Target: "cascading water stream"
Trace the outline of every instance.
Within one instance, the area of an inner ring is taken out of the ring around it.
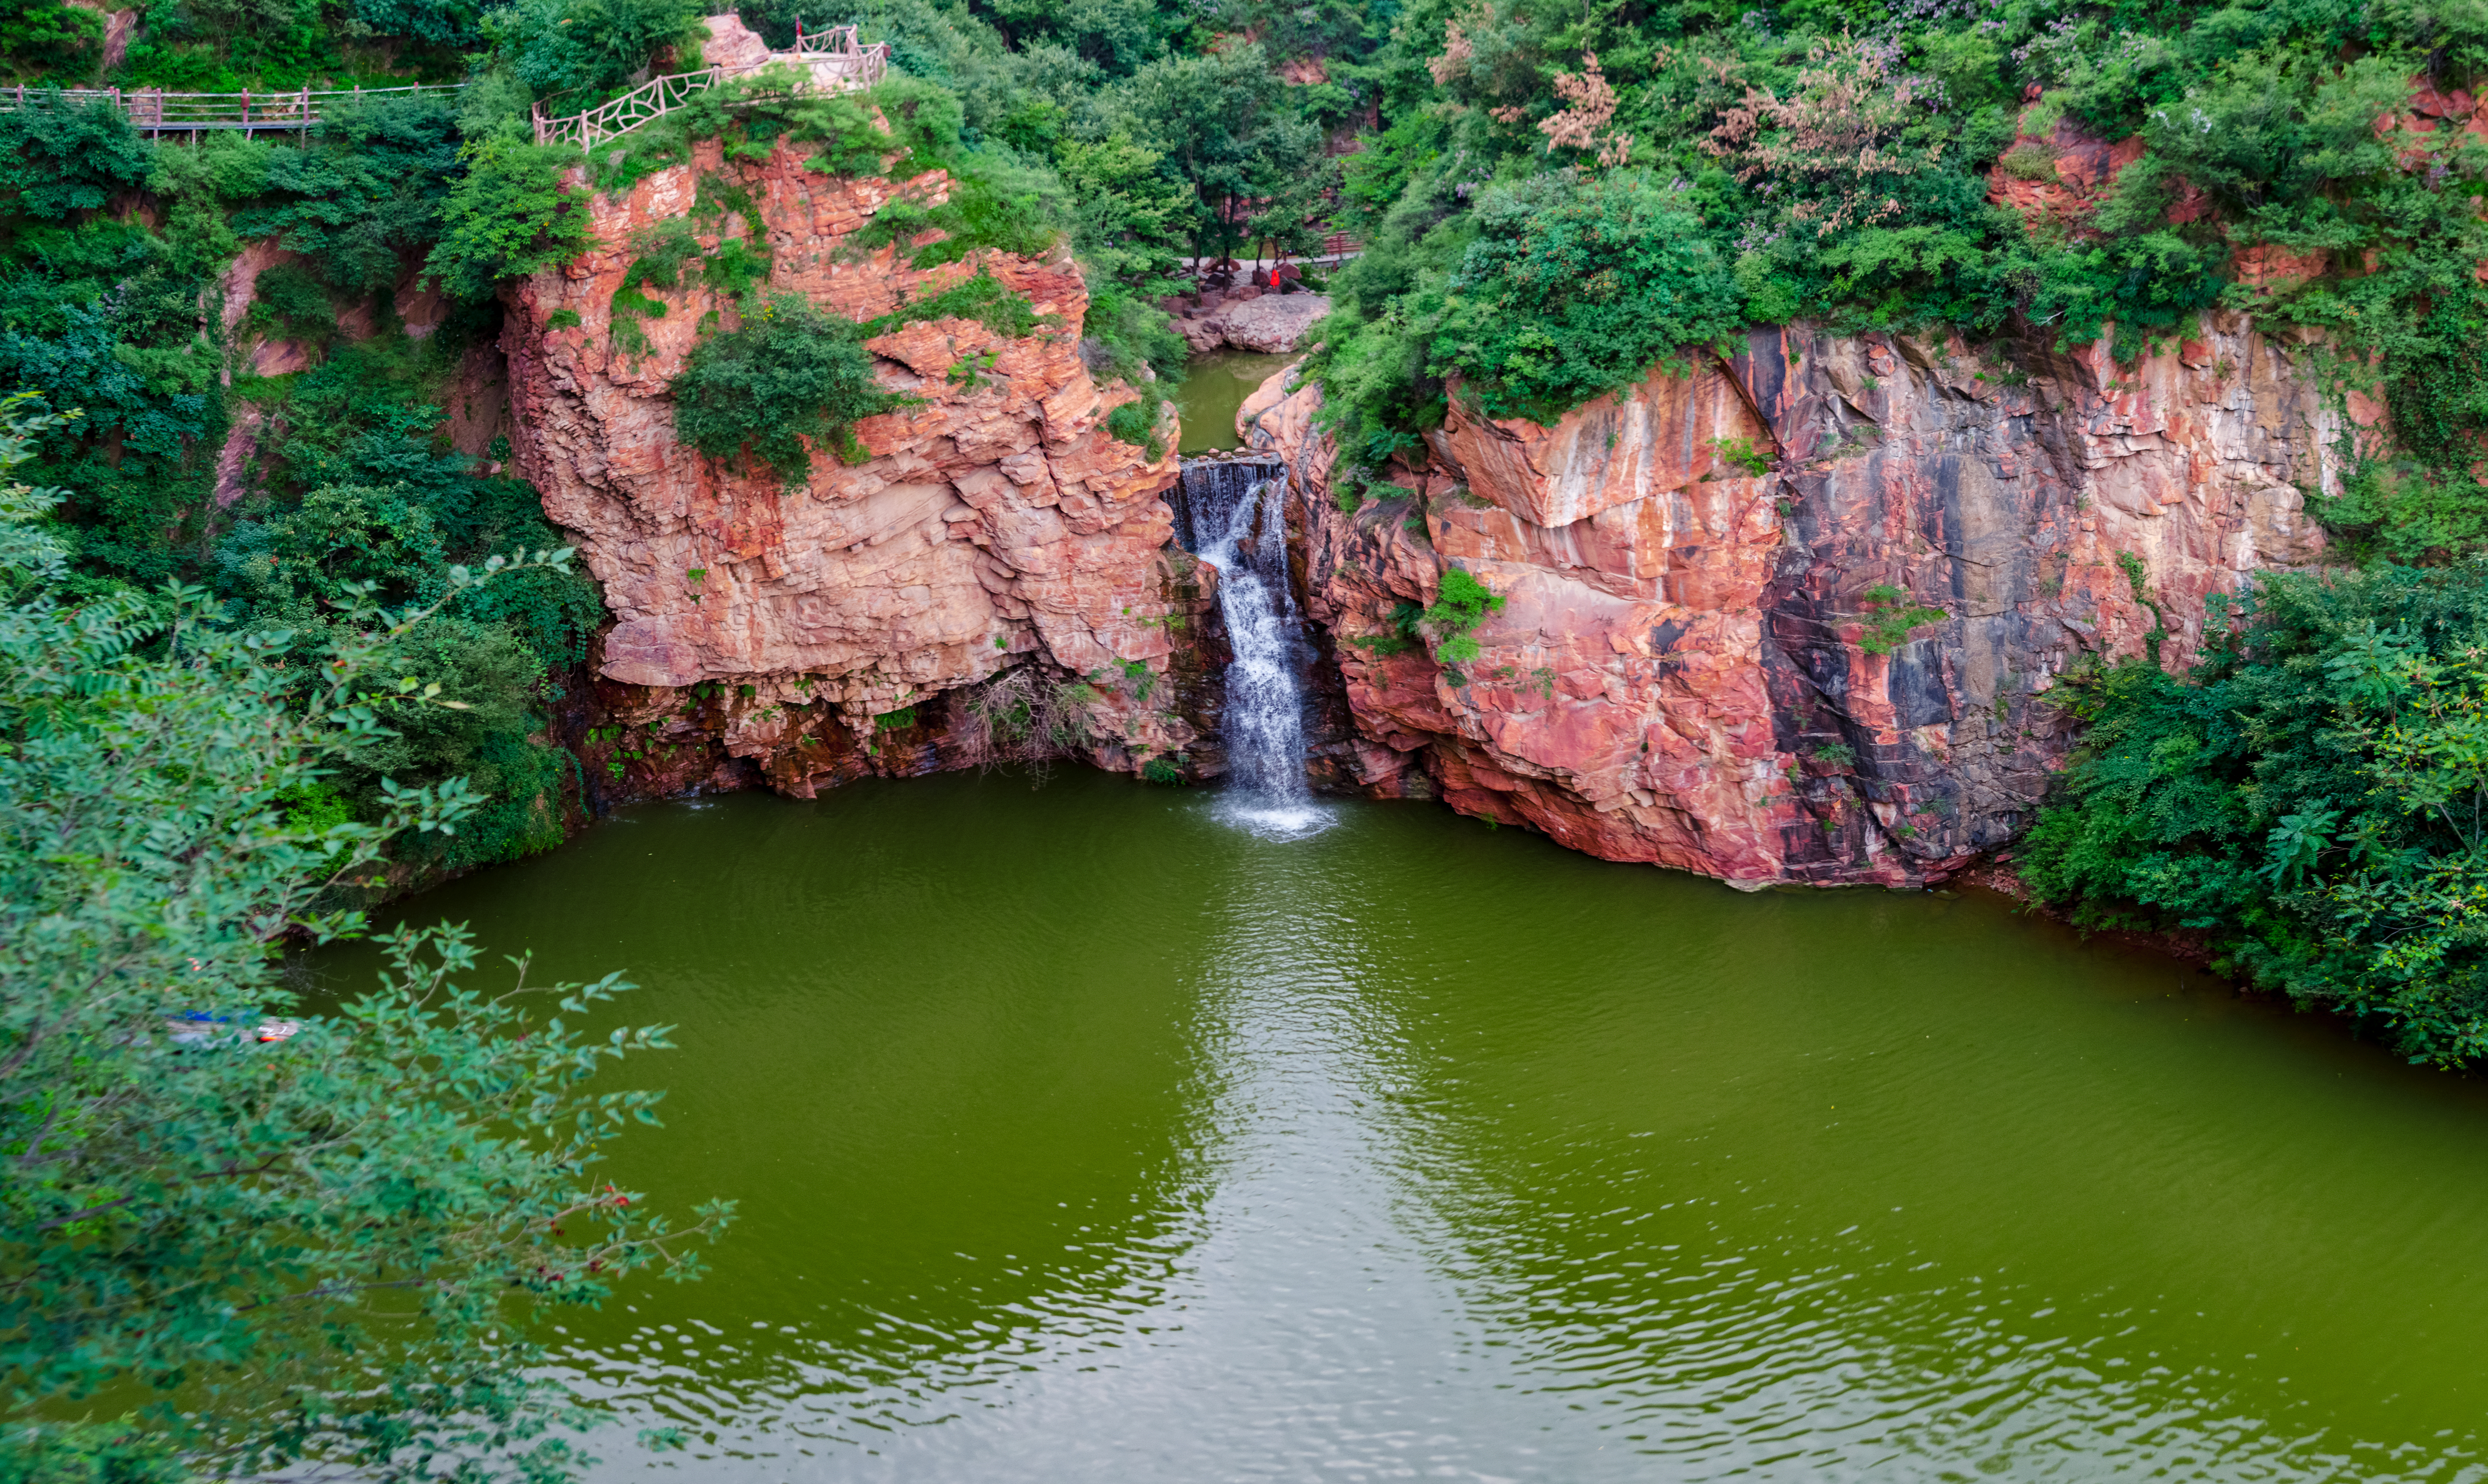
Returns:
[[[1219,573],[1218,595],[1233,656],[1228,670],[1224,729],[1231,786],[1226,813],[1258,833],[1292,836],[1319,830],[1327,819],[1315,805],[1306,779],[1301,625],[1288,581],[1285,502],[1287,486],[1286,465],[1231,462],[1186,470],[1188,515],[1200,557]]]

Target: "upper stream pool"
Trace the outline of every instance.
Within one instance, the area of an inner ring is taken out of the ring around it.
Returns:
[[[1240,406],[1267,378],[1297,359],[1297,355],[1227,350],[1194,356],[1187,362],[1185,378],[1173,391],[1181,425],[1178,452],[1186,456],[1242,446],[1234,425]]]
[[[413,901],[410,916],[469,921],[492,952],[535,951],[535,978],[630,973],[619,1020],[676,1023],[681,1051],[622,1063],[610,1085],[665,1085],[664,1130],[634,1130],[607,1177],[677,1213],[713,1194],[743,1204],[704,1283],[638,1285],[552,1336],[576,1376],[631,1420],[593,1439],[605,1478],[1181,1484],[1213,1480],[2477,1479],[2488,1380],[2488,1087],[2406,1066],[2333,1023],[2246,998],[2168,959],[2087,941],[1986,898],[1866,890],[1739,893],[1685,875],[1600,862],[1422,803],[1328,802],[1330,828],[1277,842],[1222,824],[1214,798],[1064,768],[1041,790],[1008,774],[860,783],[807,803],[750,795],[629,810],[545,857],[482,873]],[[672,1422],[693,1440],[684,1453],[641,1453],[633,1429]],[[332,984],[360,981],[364,960],[329,955]]]

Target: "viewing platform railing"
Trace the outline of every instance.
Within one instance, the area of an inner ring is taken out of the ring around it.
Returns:
[[[738,67],[716,66],[697,71],[661,76],[597,107],[561,118],[547,118],[541,102],[534,108],[534,131],[538,144],[572,144],[585,152],[684,105],[692,98],[729,77],[747,74],[772,64],[790,64],[807,75],[811,86],[834,91],[853,91],[874,86],[886,73],[890,50],[885,42],[862,46],[855,26],[838,27],[827,33],[803,34],[800,26],[793,50],[770,53],[764,61]]]
[[[173,92],[161,89],[31,89],[21,84],[0,89],[0,111],[105,102],[122,112],[137,130],[153,134],[230,130],[246,132],[309,130],[345,102],[391,97],[454,92],[460,84],[425,86],[419,83],[400,87],[207,93]],[[887,72],[890,48],[884,43],[862,46],[853,25],[806,35],[799,28],[794,47],[743,67],[719,67],[659,77],[596,108],[557,119],[546,117],[540,102],[532,112],[537,142],[574,144],[584,151],[682,106],[690,98],[731,76],[747,74],[774,63],[793,65],[806,74],[810,85],[834,91],[859,90],[877,84]]]
[[[10,110],[47,106],[54,98],[69,105],[106,101],[124,113],[136,129],[151,133],[238,130],[246,132],[304,130],[320,124],[324,110],[333,110],[340,101],[421,94],[428,89],[417,84],[377,89],[258,91],[232,93],[184,93],[154,89],[30,89],[23,85],[0,90],[0,109]],[[430,88],[436,94],[454,92],[456,85]]]

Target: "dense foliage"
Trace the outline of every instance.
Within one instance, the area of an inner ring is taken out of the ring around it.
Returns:
[[[2473,270],[2488,254],[2488,143],[2456,127],[2409,124],[2415,87],[2453,94],[2488,71],[2488,23],[2474,8],[2366,3],[2172,0],[1971,5],[1798,0],[1756,10],[1687,1],[1579,13],[1464,0],[1417,0],[1362,70],[1376,83],[1378,112],[1346,170],[1342,198],[1370,250],[1332,280],[1337,304],[1317,364],[1349,480],[1371,473],[1441,417],[1452,381],[1492,407],[1553,412],[1628,381],[1725,325],[1809,318],[1834,328],[1933,327],[2074,346],[2108,336],[2121,362],[2221,303],[2330,332],[2342,383],[2381,391],[2405,439],[2391,462],[2379,459],[2323,517],[2362,545],[2407,559],[2477,545],[2488,501],[2473,467],[2488,420],[2475,349],[2488,328],[2488,292]],[[1998,177],[2055,182],[2064,140],[2131,138],[2143,151],[2101,195],[2028,221],[1989,199]],[[1590,226],[1598,207],[1673,214],[1663,249],[1682,259],[1637,274]],[[1636,315],[1624,292],[1675,294]]]
[[[901,406],[903,400],[880,388],[855,324],[820,310],[799,294],[771,296],[743,315],[736,329],[701,340],[672,386],[677,426],[685,441],[711,458],[726,461],[748,458],[767,466],[791,485],[805,481],[814,449],[853,460],[861,456],[852,432],[853,423]]]
[[[539,1305],[593,1302],[635,1268],[693,1272],[682,1237],[588,1171],[629,1119],[648,1120],[656,1095],[585,1089],[600,1063],[665,1045],[656,1026],[595,1042],[528,1013],[524,993],[548,995],[575,1018],[627,984],[466,989],[476,954],[456,930],[399,931],[379,984],[324,1015],[303,1015],[276,972],[282,938],[359,936],[360,914],[323,908],[333,883],[381,868],[383,846],[400,831],[454,837],[483,801],[465,779],[408,789],[386,782],[379,819],[353,822],[313,802],[331,780],[452,705],[440,685],[401,678],[445,602],[493,589],[508,565],[451,569],[434,604],[381,612],[355,588],[336,621],[312,630],[236,630],[198,587],[78,597],[67,547],[41,518],[55,497],[13,483],[0,490],[0,1368],[8,1392],[0,1474],[33,1479],[227,1477],[276,1472],[306,1459],[352,1466],[366,1476],[545,1477],[576,1456],[552,1424],[583,1420],[576,1403],[531,1375],[544,1358],[519,1329]],[[0,478],[24,462],[36,420],[19,397],[0,409]],[[558,570],[567,551],[522,554],[518,571]],[[119,1421],[71,1424],[103,1398]],[[262,1029],[279,1015],[300,1015],[289,1038]],[[697,1232],[723,1224],[722,1206],[703,1209]]]
[[[2453,1064],[2488,1054],[2488,566],[2475,561],[2434,572],[2392,566],[2326,577],[2281,574],[2265,578],[2232,636],[2187,681],[2139,660],[2088,678],[2075,702],[2091,731],[2027,845],[2022,872],[2042,896],[2071,903],[2086,925],[2191,929],[2208,938],[2229,970],[2300,999],[2376,1018],[2413,1057]]]
[[[1470,386],[1490,415],[1554,417],[1570,406],[1679,359],[1680,349],[1724,340],[1743,328],[1734,283],[1688,210],[1638,171],[1599,175],[1551,174],[1488,188],[1476,210],[1477,232],[1447,284],[1435,352],[1440,369]]]
[[[1092,300],[1081,350],[1100,375],[1145,384],[1178,378],[1185,349],[1155,305],[1185,255],[1233,249],[1250,234],[1303,243],[1326,174],[1315,118],[1343,118],[1343,98],[1280,82],[1258,48],[1208,53],[1210,10],[1131,5],[1110,16],[1034,2],[997,12],[895,0],[856,16],[899,65],[869,97],[804,92],[776,70],[733,82],[589,157],[534,144],[528,112],[582,109],[662,70],[698,67],[702,8],[667,0],[540,0],[495,8],[438,0],[286,0],[238,11],[221,0],[170,0],[149,10],[125,60],[108,73],[89,12],[27,10],[0,46],[42,105],[0,111],[0,376],[77,417],[41,435],[40,476],[68,496],[54,518],[74,555],[70,581],[99,596],[180,577],[213,592],[234,630],[315,632],[335,622],[347,584],[369,583],[385,602],[440,600],[448,570],[504,545],[553,545],[530,490],[505,472],[509,450],[473,422],[472,352],[499,332],[501,285],[575,257],[588,241],[588,194],[688,160],[696,139],[746,156],[785,140],[835,174],[903,179],[939,167],[952,182],[941,203],[893,202],[854,245],[903,244],[916,266],[967,260],[989,248],[1040,256],[1066,244],[1087,262]],[[495,798],[458,836],[401,835],[401,864],[457,868],[547,846],[581,805],[581,774],[555,721],[603,611],[592,582],[564,567],[458,595],[403,655],[463,703],[415,717],[318,785],[319,806],[369,823],[384,815],[380,784],[471,777]],[[647,236],[613,305],[614,350],[637,353],[669,291],[694,279],[741,306],[703,330],[676,408],[694,447],[793,473],[810,445],[851,451],[847,428],[886,406],[853,327],[766,294],[771,250],[751,203],[719,177],[701,180],[697,211]],[[322,105],[323,126],[306,137],[142,137],[108,104],[42,94],[44,83],[202,88],[401,87]],[[1033,326],[1035,310],[982,272],[903,318],[969,317],[1012,335]],[[1300,38],[1363,53],[1379,42],[1371,20],[1340,10]],[[796,10],[749,14],[776,44],[792,41]],[[414,332],[403,325],[429,289],[448,301]],[[1266,27],[1275,13],[1244,6],[1225,19]]]

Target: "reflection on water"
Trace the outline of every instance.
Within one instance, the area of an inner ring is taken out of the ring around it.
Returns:
[[[1185,378],[1173,391],[1180,422],[1178,452],[1184,456],[1243,446],[1234,425],[1241,405],[1270,378],[1298,356],[1226,350],[1194,356],[1186,362]]]
[[[2083,943],[1983,901],[1857,892],[1747,896],[1650,869],[1605,865],[1421,805],[1336,804],[1338,827],[1285,843],[1222,827],[1213,798],[1063,772],[1040,792],[1003,776],[858,785],[808,805],[752,797],[642,810],[539,861],[472,878],[420,903],[572,977],[626,966],[645,985],[629,1017],[680,1022],[683,1050],[641,1074],[671,1087],[665,1132],[631,1139],[615,1175],[680,1207],[716,1192],[745,1203],[706,1284],[643,1288],[562,1336],[574,1371],[637,1425],[681,1424],[692,1446],[656,1455],[608,1431],[604,1475],[991,1481],[1085,1479],[2330,1478],[2476,1478],[2488,1276],[2474,1258],[2488,1201],[2479,1087],[2401,1067],[2329,1025],[2238,999],[2177,965]]]

